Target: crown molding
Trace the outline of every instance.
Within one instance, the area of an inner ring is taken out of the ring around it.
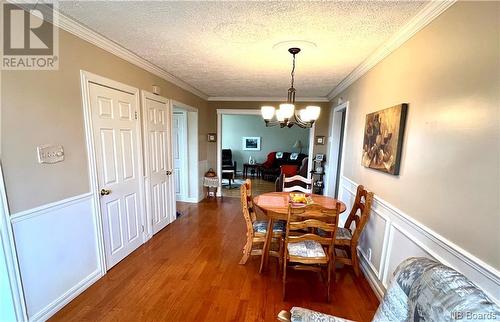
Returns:
[[[86,41],[119,57],[177,86],[201,98],[207,100],[209,96],[186,82],[169,73],[163,69],[148,61],[113,41],[94,31],[73,19],[65,15],[55,8],[54,13],[58,17],[51,22],[56,26]],[[44,4],[38,4],[37,7],[40,11],[51,10]]]
[[[431,1],[415,16],[411,19],[396,33],[359,65],[345,78],[328,94],[327,98],[331,100],[360,78],[377,64],[407,41],[414,35],[421,30],[456,2],[456,0],[448,0],[446,1]]]
[[[286,99],[280,97],[227,97],[209,96],[186,82],[180,79],[118,44],[81,24],[75,20],[65,15],[58,10],[54,10],[58,18],[54,20],[54,25],[90,43],[115,55],[178,86],[183,89],[188,91],[203,99],[210,101],[282,101]],[[423,9],[398,31],[359,65],[346,77],[325,97],[304,97],[295,99],[298,102],[329,102],[335,97],[370,70],[377,64],[407,41],[415,34],[426,26],[456,2],[456,0],[447,0],[443,1],[432,1],[425,5]],[[43,4],[38,4],[36,8],[42,11],[49,9]]]
[[[287,97],[240,97],[218,96],[212,96],[208,97],[208,101],[234,101],[263,102],[285,102]],[[294,100],[297,102],[329,102],[329,98],[320,96],[318,97],[298,97]]]

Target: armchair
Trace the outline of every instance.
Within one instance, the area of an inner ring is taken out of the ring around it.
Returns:
[[[233,161],[232,158],[232,150],[230,149],[222,149],[222,170],[233,170],[236,174],[237,165],[236,161]]]

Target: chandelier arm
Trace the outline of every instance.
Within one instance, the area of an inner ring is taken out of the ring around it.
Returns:
[[[294,115],[295,123],[296,124],[301,127],[304,128],[310,128],[314,122],[313,120],[307,122],[302,120],[298,114],[294,111]]]

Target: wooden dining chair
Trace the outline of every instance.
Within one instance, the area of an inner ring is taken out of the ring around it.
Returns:
[[[283,298],[285,298],[286,292],[287,267],[298,270],[308,270],[318,272],[327,283],[327,300],[330,301],[331,273],[335,278],[335,270],[334,265],[335,261],[334,242],[334,238],[338,223],[338,218],[340,211],[340,203],[336,202],[336,209],[328,209],[316,204],[306,206],[296,207],[289,205],[288,218],[286,226],[283,272]],[[317,233],[318,229],[328,233],[326,236],[321,236]],[[323,273],[327,275],[325,280]]]
[[[262,255],[264,243],[266,239],[268,221],[256,220],[255,210],[251,196],[248,192],[251,191],[251,184],[250,179],[240,186],[241,200],[241,206],[247,229],[246,242],[243,251],[243,255],[239,263],[240,264],[245,264],[251,255]],[[281,268],[283,247],[283,237],[285,230],[285,225],[281,220],[274,223],[272,240],[273,242],[269,255],[277,258]],[[261,248],[256,248],[259,244]]]
[[[301,192],[309,194],[311,194],[313,185],[312,183],[312,179],[306,178],[302,176],[298,175],[293,176],[289,177],[284,176],[283,179],[283,184],[282,191],[285,192]],[[297,182],[301,182],[304,186],[297,185]]]
[[[340,263],[352,266],[356,276],[359,276],[360,269],[359,266],[359,260],[357,254],[357,249],[359,238],[369,218],[373,199],[373,193],[368,191],[361,184],[357,188],[357,192],[353,206],[343,227],[338,227],[336,234],[335,247],[343,251],[337,253],[336,261]]]

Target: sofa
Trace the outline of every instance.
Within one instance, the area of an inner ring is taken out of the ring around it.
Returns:
[[[303,159],[307,157],[307,154],[276,151],[268,153],[266,161],[262,163],[260,171],[264,180],[273,181],[280,175],[281,171],[281,167],[284,165],[291,165],[299,167],[302,163]],[[291,157],[296,156],[296,159]]]
[[[408,258],[398,266],[383,299],[376,312],[372,322],[405,321],[419,322],[430,321],[498,321],[500,317],[500,307],[496,304],[482,291],[463,275],[453,269],[431,259],[425,258]],[[290,312],[281,311],[278,316],[278,320],[282,321],[307,322],[319,321],[342,322],[350,321],[345,319],[299,307],[293,307]]]

